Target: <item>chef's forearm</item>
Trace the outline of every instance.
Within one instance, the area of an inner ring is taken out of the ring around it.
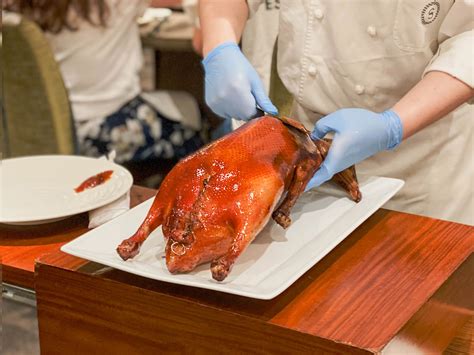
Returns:
[[[203,55],[205,56],[214,48],[220,44],[228,41],[239,42],[248,16],[248,8],[246,0],[200,0],[199,5],[200,21],[202,30],[203,42]]]
[[[424,78],[403,97],[393,108],[403,122],[403,139],[407,138],[414,134],[425,127],[441,118],[474,96],[474,90],[468,85],[454,77],[446,73],[437,71],[433,71],[426,74]]]

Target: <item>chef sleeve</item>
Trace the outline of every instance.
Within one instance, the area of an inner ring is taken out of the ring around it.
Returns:
[[[251,18],[257,11],[260,6],[265,3],[265,0],[247,0],[247,4],[249,9],[249,18]]]
[[[465,0],[461,1],[456,1],[445,18],[439,32],[439,46],[437,52],[431,60],[424,72],[422,76],[431,71],[442,71],[462,81],[471,87],[474,87],[474,63],[473,59],[474,47],[474,18],[472,15],[474,11],[474,1],[470,0]]]

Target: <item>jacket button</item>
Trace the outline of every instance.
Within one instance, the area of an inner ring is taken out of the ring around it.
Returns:
[[[370,26],[368,27],[367,28],[367,32],[370,36],[375,37],[377,35],[377,31],[375,27],[374,26]]]
[[[316,9],[314,12],[314,16],[319,20],[321,20],[324,16],[324,12],[320,9]]]
[[[361,85],[357,84],[354,89],[355,89],[355,92],[359,95],[363,94],[365,90],[365,87]]]
[[[315,75],[316,77],[317,71],[317,70],[315,66],[314,65],[310,65],[308,68],[308,73],[309,75],[314,77]]]

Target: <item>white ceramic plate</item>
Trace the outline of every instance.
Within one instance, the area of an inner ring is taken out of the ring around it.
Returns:
[[[327,254],[358,226],[394,195],[405,184],[401,180],[377,177],[361,179],[362,201],[357,204],[350,200],[338,189],[325,187],[321,192],[311,191],[301,196],[292,211],[291,216],[293,223],[286,231],[271,220],[264,229],[240,257],[228,277],[222,282],[217,282],[212,279],[208,264],[202,265],[189,274],[172,275],[167,270],[164,258],[164,240],[160,227],[155,231],[142,246],[140,254],[132,260],[122,261],[115,250],[120,242],[134,233],[144,218],[152,203],[151,199],[113,220],[63,246],[61,250],[67,253],[145,277],[172,283],[198,287],[260,299],[271,299],[282,292]]]
[[[145,25],[150,23],[153,21],[162,21],[172,14],[171,10],[167,8],[147,8],[141,17],[140,16],[137,20],[139,25]]]
[[[38,156],[9,159],[0,162],[0,223],[17,224],[38,224],[50,222],[76,214],[88,211],[105,205],[124,195],[132,187],[133,179],[131,175],[125,168],[104,159],[98,159],[76,156],[51,155],[53,156]],[[114,170],[111,178],[104,183],[93,188],[77,193],[73,190],[86,179],[106,170]]]

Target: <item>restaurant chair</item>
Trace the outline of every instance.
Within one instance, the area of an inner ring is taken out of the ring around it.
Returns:
[[[34,23],[16,14],[3,14],[3,38],[0,53],[3,78],[3,95],[1,99],[5,117],[3,124],[6,146],[4,156],[10,157],[45,154],[73,154],[77,152],[73,121],[67,92],[57,63],[47,40],[40,28]]]

